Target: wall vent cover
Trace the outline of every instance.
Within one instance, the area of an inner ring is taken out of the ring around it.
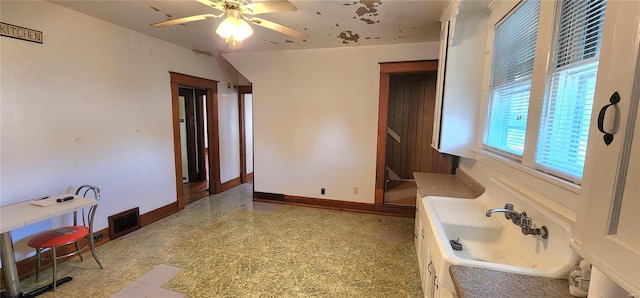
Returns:
[[[140,220],[139,207],[137,207],[132,209],[125,211],[119,213],[108,217],[110,237],[111,240],[113,240],[136,230],[140,228]]]

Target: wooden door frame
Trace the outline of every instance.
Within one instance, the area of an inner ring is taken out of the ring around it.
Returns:
[[[246,138],[245,115],[245,111],[244,94],[252,94],[252,86],[250,85],[248,86],[238,86],[238,95],[239,117],[239,129],[240,151],[240,173],[241,183],[249,182],[248,178],[248,174],[246,170],[246,162],[247,158],[246,153]]]
[[[384,198],[386,150],[386,140],[388,120],[388,107],[389,101],[390,79],[391,75],[398,74],[406,74],[430,72],[437,72],[438,66],[438,60],[425,60],[421,61],[397,62],[386,62],[380,63],[379,105],[377,143],[376,171],[375,190],[375,205],[384,205]]]
[[[217,117],[218,113],[218,104],[217,81],[197,77],[173,72],[169,72],[170,74],[172,113],[173,134],[174,140],[174,152],[176,193],[178,208],[180,210],[185,208],[185,201],[183,192],[181,147],[179,117],[179,86],[187,86],[206,90],[207,112],[207,124],[209,165],[209,194],[218,193],[219,191],[220,180],[219,133]]]

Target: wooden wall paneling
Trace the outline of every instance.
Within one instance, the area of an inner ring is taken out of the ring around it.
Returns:
[[[387,141],[386,164],[403,179],[411,179],[414,172],[430,172],[441,173],[442,156],[430,147],[434,114],[435,92],[429,88],[435,88],[435,73],[422,73],[424,74],[392,75],[390,80],[388,124],[390,128],[400,135],[401,143],[399,144],[391,136],[386,136]]]
[[[431,147],[430,143],[433,133],[433,120],[435,112],[435,95],[436,75],[433,73],[429,73],[426,81],[424,82],[425,88],[423,89],[425,101],[423,102],[424,108],[424,116],[422,125],[431,126],[431,129],[425,129],[423,142],[421,145],[421,153],[423,157],[420,164],[421,169],[428,168],[434,168],[434,162],[433,155],[438,153]]]
[[[409,109],[408,103],[409,101],[408,93],[411,93],[408,89],[407,82],[400,77],[395,76],[402,81],[399,86],[401,95],[398,99],[399,104],[401,104],[401,109],[402,113],[400,117],[401,121],[401,126],[398,132],[400,133],[402,141],[400,148],[400,153],[395,157],[400,161],[398,175],[403,179],[406,175],[406,160],[407,156],[406,153],[408,149],[408,122],[409,120],[407,116]]]
[[[418,149],[415,152],[415,159],[413,171],[419,171],[424,160],[424,138],[432,131],[432,127],[425,127],[428,114],[426,111],[428,108],[426,97],[426,79],[420,82],[418,97],[420,99],[417,105],[416,132],[416,145]]]
[[[405,173],[406,179],[412,179],[416,167],[415,164],[420,161],[417,156],[420,152],[417,145],[417,132],[419,124],[418,120],[419,104],[423,100],[420,96],[421,81],[423,80],[424,75],[420,74],[412,75],[412,79],[410,89],[409,113],[407,115],[408,120],[407,143],[408,150],[407,155],[407,167]]]

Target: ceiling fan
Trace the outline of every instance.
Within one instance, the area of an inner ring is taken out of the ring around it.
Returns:
[[[271,29],[286,35],[302,40],[308,39],[309,35],[267,20],[252,16],[260,14],[275,12],[296,11],[297,9],[293,4],[286,0],[279,0],[258,2],[252,3],[246,0],[195,0],[214,9],[221,11],[219,15],[213,14],[204,14],[174,19],[166,21],[150,24],[151,27],[158,28],[182,24],[190,22],[222,17],[227,16],[220,24],[216,30],[216,33],[223,37],[231,49],[237,49],[242,47],[243,40],[252,35],[253,30],[246,20],[256,25]]]

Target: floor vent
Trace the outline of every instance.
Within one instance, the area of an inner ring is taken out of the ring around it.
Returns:
[[[138,207],[113,215],[108,217],[109,229],[110,235],[110,239],[113,240],[127,234],[140,228],[140,219],[139,208]]]

